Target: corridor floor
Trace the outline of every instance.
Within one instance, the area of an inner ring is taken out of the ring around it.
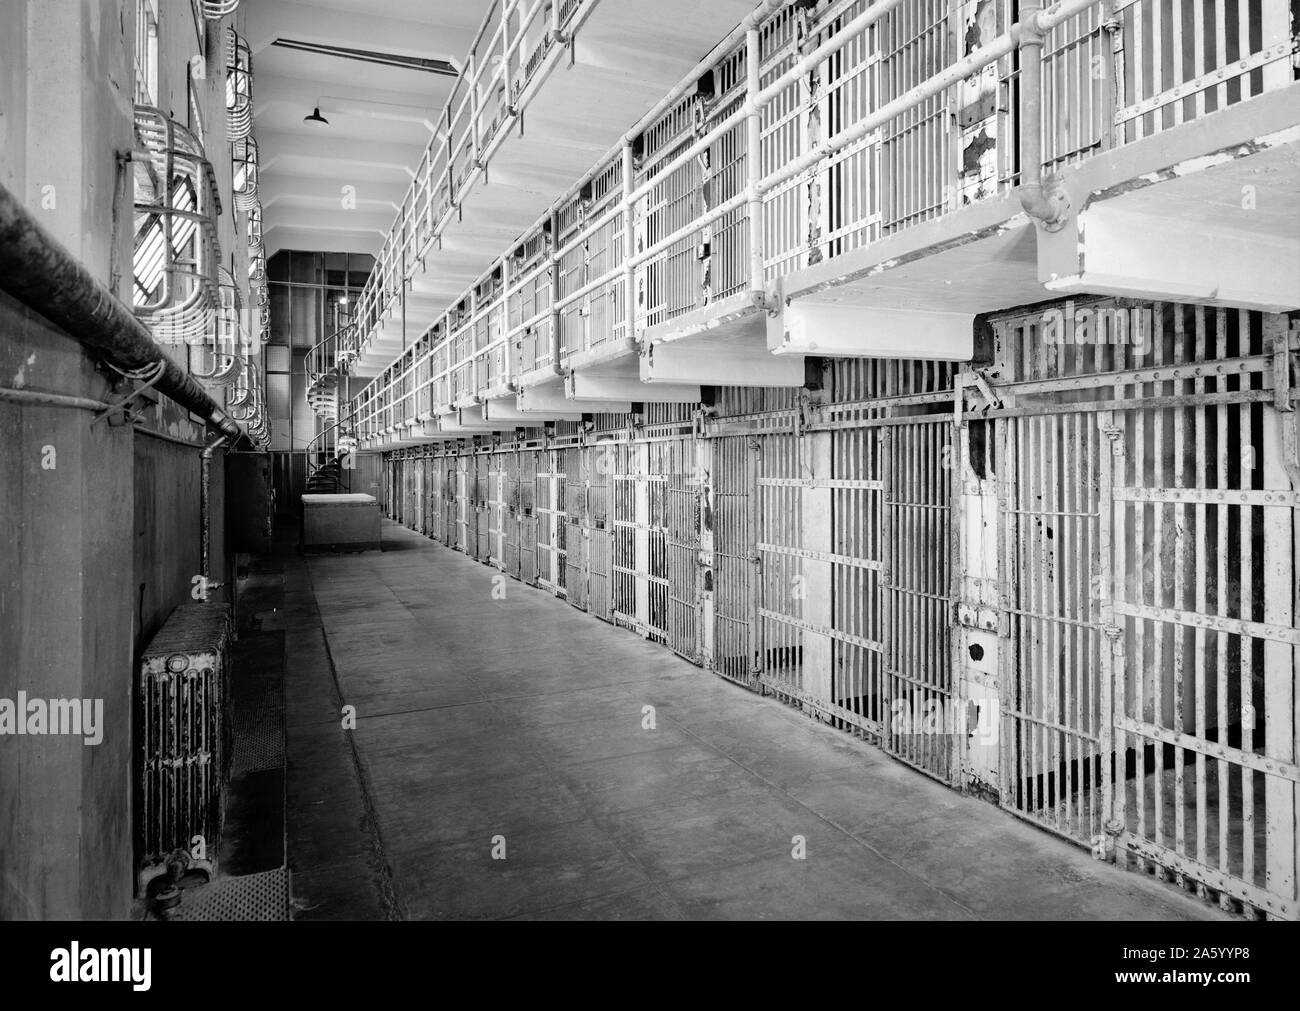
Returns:
[[[285,603],[289,858],[295,918],[853,919],[1210,919],[1222,915],[1166,884],[1095,862],[1086,852],[1019,822],[990,804],[947,789],[863,743],[724,681],[654,645],[387,521],[384,552],[286,560]],[[355,729],[345,729],[347,707],[355,707]]]

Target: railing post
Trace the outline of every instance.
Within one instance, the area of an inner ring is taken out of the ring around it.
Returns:
[[[765,307],[763,231],[763,200],[760,190],[762,176],[761,153],[761,108],[758,102],[760,87],[760,35],[756,25],[746,30],[746,92],[747,180],[750,275],[749,281],[750,293],[754,305],[760,308]]]
[[[511,113],[513,109],[513,103],[511,98],[510,75],[510,50],[509,45],[510,31],[510,18],[516,6],[508,0],[502,0],[502,15],[501,48],[503,97],[504,107],[507,114]]]
[[[634,202],[632,198],[635,168],[631,142],[625,142],[622,151],[623,195],[623,242],[625,339],[637,340],[636,328],[635,267],[632,262],[635,252],[634,217]]]
[[[470,136],[474,163],[478,166],[480,155],[479,84],[477,73],[477,57],[476,52],[472,51],[469,55],[467,70],[467,79],[469,88]]]
[[[560,374],[560,353],[561,343],[560,326],[561,312],[556,306],[561,296],[559,291],[560,271],[560,257],[558,253],[560,246],[560,220],[558,211],[553,209],[551,215],[551,247],[549,255],[550,262],[551,334],[551,370]]]

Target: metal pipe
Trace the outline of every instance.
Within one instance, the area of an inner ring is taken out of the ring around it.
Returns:
[[[25,403],[39,404],[43,406],[63,407],[93,411],[102,411],[110,409],[112,405],[104,402],[86,398],[49,393],[41,391],[0,387],[0,400],[7,400]]]
[[[783,73],[765,88],[755,87],[748,95],[749,99],[760,107],[765,106],[780,95],[785,88],[816,68],[829,57],[842,49],[859,36],[878,20],[900,4],[903,0],[878,0],[874,4],[820,45],[796,61]]]
[[[230,437],[227,433],[222,433],[201,451],[201,560],[200,571],[206,587],[208,583],[209,569],[211,516],[210,495],[210,471],[213,452],[227,442]]]
[[[1044,35],[1041,6],[1038,0],[1029,0],[1022,6],[1018,37],[1020,56],[1020,159],[1021,175],[1017,193],[1021,206],[1029,216],[1039,221],[1046,231],[1058,231],[1063,227],[1069,213],[1070,203],[1058,177],[1052,176],[1045,181],[1042,175],[1042,99],[1041,88]]]
[[[0,185],[0,287],[62,329],[71,339],[102,355],[121,370],[137,370],[162,365],[162,372],[155,388],[232,438],[239,438],[240,430],[195,379],[161,350],[148,330],[118,298],[36,221],[27,209],[4,185]]]

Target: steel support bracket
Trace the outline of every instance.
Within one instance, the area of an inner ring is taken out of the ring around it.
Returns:
[[[974,369],[970,374],[978,391],[985,401],[985,405],[979,410],[984,411],[1000,408],[1004,402],[994,390],[989,380],[986,369]]]

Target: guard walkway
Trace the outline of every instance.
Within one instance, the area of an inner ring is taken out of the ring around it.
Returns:
[[[387,521],[384,552],[286,560],[285,605],[289,861],[295,918],[590,918],[1213,919],[1223,915],[1166,884],[1093,861],[1086,852],[1019,822],[990,804],[947,789],[863,743],[723,681],[655,646]],[[355,730],[342,729],[344,706],[355,707]]]

